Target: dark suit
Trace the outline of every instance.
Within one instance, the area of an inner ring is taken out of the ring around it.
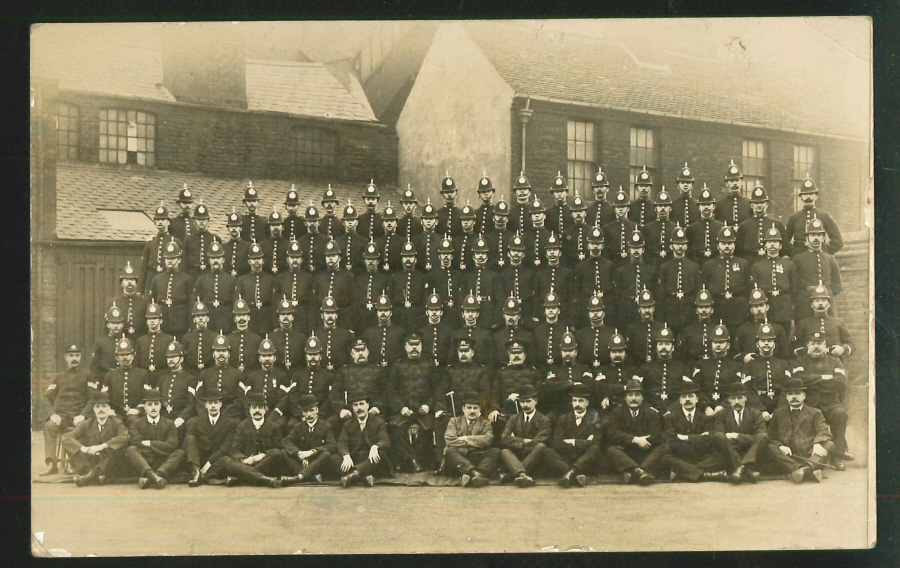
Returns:
[[[508,420],[502,434],[501,441],[502,448],[501,459],[509,471],[515,476],[533,471],[541,462],[552,432],[552,426],[549,419],[538,411],[534,410],[530,421],[526,422],[525,414],[521,412]],[[526,444],[524,439],[531,440]]]
[[[605,439],[608,444],[605,454],[618,473],[639,467],[652,473],[657,468],[659,457],[653,455],[655,449],[663,443],[661,431],[662,423],[660,414],[656,409],[644,403],[637,411],[637,416],[633,415],[630,408],[626,406],[619,406],[610,413]],[[642,448],[633,442],[634,438],[646,436],[651,448]]]
[[[735,412],[732,408],[726,407],[713,416],[713,436],[726,439],[729,449],[729,467],[732,471],[741,465],[752,466],[756,464],[760,450],[766,448],[768,441],[766,430],[766,423],[760,410],[746,407],[742,410],[742,416],[740,424],[737,423]],[[726,433],[737,433],[738,437],[734,439],[728,439]]]
[[[257,430],[251,418],[247,418],[240,423],[235,430],[234,436],[228,457],[224,458],[224,466],[229,475],[235,476],[242,481],[254,484],[262,477],[276,475],[290,471],[282,445],[282,433],[281,426],[270,418],[266,418]],[[251,465],[243,463],[243,459],[263,452],[266,457]]]
[[[588,408],[581,420],[580,425],[576,423],[576,418],[574,412],[567,413],[559,417],[554,432],[550,446],[544,453],[544,460],[549,470],[558,475],[565,474],[569,469],[573,469],[580,473],[586,474],[596,466],[599,458],[602,438],[602,434],[599,416],[596,411]],[[574,439],[574,446],[565,442],[566,439]]]
[[[102,427],[94,416],[79,423],[74,429],[63,436],[61,443],[73,461],[75,471],[80,474],[85,474],[91,471],[98,475],[121,471],[125,456],[124,449],[128,444],[129,437],[128,430],[120,419],[114,416],[109,416]],[[105,443],[109,446],[93,456],[80,451],[82,447],[88,447],[100,445]]]
[[[130,430],[130,445],[125,452],[134,470],[142,477],[146,477],[148,472],[152,470],[164,478],[168,478],[181,467],[185,459],[185,452],[179,448],[178,432],[172,419],[160,416],[156,425],[151,424],[146,416],[132,422]],[[142,441],[150,441],[150,446],[143,445]]]
[[[339,477],[340,458],[336,454],[336,441],[332,425],[319,417],[311,430],[305,421],[297,422],[282,441],[282,446],[288,457],[287,463],[292,475],[302,474],[306,479],[324,471],[327,477]],[[297,454],[301,451],[314,451],[315,453],[307,459],[307,465],[303,464]]]
[[[379,470],[389,470],[389,465],[387,451],[391,446],[385,421],[377,415],[367,415],[365,430],[361,429],[359,421],[355,415],[345,422],[337,443],[337,451],[340,456],[350,455],[360,476],[374,475]],[[381,461],[376,464],[369,461],[369,453],[372,445],[377,445]]]
[[[220,413],[215,425],[211,424],[208,413],[204,413],[191,421],[183,445],[189,466],[201,468],[208,462],[212,465],[205,475],[207,478],[220,477],[224,471],[225,459],[230,451],[233,444],[237,422],[230,418]]]
[[[661,464],[683,479],[698,481],[704,472],[721,470],[728,464],[729,446],[724,438],[717,438],[709,434],[712,428],[712,417],[706,417],[697,407],[693,412],[693,420],[689,422],[682,408],[678,407],[664,414],[664,437],[667,443],[659,448],[661,455]],[[677,435],[688,435],[688,440],[679,439]]]
[[[768,425],[769,453],[775,468],[779,471],[792,471],[802,465],[780,451],[779,446],[788,446],[794,455],[805,458],[810,458],[814,444],[821,444],[830,454],[834,449],[831,433],[821,410],[804,404],[800,410],[794,411],[787,405],[777,408],[773,413]]]
[[[473,468],[487,477],[494,477],[501,451],[493,447],[493,431],[492,424],[480,416],[469,425],[468,421],[463,415],[451,418],[443,435],[446,445],[446,450],[444,454],[445,466],[445,471],[452,471],[460,475],[471,474]],[[459,439],[463,436],[467,437],[465,441]]]

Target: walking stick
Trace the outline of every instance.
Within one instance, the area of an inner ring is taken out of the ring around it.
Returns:
[[[454,397],[455,391],[449,391],[446,395],[450,397],[451,401],[452,412],[455,419],[457,416],[455,406],[455,401]]]
[[[840,469],[830,464],[815,461],[808,458],[792,455],[791,457],[796,460],[799,460],[811,465],[816,465],[829,468],[834,470],[841,471]]]

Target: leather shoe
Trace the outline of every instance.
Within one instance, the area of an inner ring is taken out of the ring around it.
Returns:
[[[156,485],[157,489],[164,489],[167,483],[167,481],[164,477],[160,476],[157,475],[156,480]]]
[[[481,474],[476,471],[471,481],[472,487],[477,488],[486,486],[489,482],[488,478]]]
[[[67,475],[74,475],[74,471],[73,467],[71,463],[66,463],[64,473]]]
[[[59,473],[58,468],[56,462],[50,462],[47,468],[38,475],[42,477],[57,474]]]
[[[237,485],[238,485],[239,481],[237,477],[231,476],[227,476],[226,479],[225,485],[228,487],[233,487]]]
[[[846,467],[843,461],[837,460],[838,461],[834,461],[832,465],[839,471],[846,471]]]
[[[501,484],[506,484],[511,482],[515,479],[514,478],[511,474],[505,473],[501,473],[499,477],[499,480]]]
[[[624,484],[630,484],[633,480],[633,476],[632,472],[626,471],[622,474]],[[635,474],[636,472],[638,470],[635,470]]]
[[[107,476],[101,474],[96,477],[96,481],[97,485],[101,486],[105,485],[105,484],[107,480]]]
[[[370,487],[374,487],[375,480],[373,475],[366,475],[365,480],[366,484]]]
[[[304,478],[303,474],[299,474],[294,476],[285,476],[281,477],[282,486],[286,487],[292,485],[302,482]]]
[[[792,471],[790,475],[792,481],[796,484],[802,483],[807,474],[810,470],[810,467],[804,466]]]
[[[822,470],[815,470],[813,471],[812,472],[812,479],[818,483],[822,483],[821,482],[823,478],[823,474]]]
[[[563,488],[569,488],[572,482],[572,476],[575,472],[573,470],[569,470],[567,473],[558,480],[558,484]]]
[[[644,470],[640,468],[636,468],[633,474],[638,476],[638,483],[642,486],[648,486],[652,484],[655,480],[654,476]]]
[[[87,474],[83,475],[78,475],[74,477],[74,481],[76,486],[81,487],[97,483],[96,476],[93,471],[92,471]]]
[[[188,484],[189,487],[196,487],[200,485],[201,479],[200,469],[194,469],[192,472],[191,478],[189,479]]]
[[[729,481],[734,484],[737,485],[741,484],[745,471],[745,467],[742,465],[737,467],[733,473],[729,477]]]
[[[355,471],[347,475],[342,476],[340,481],[343,488],[348,488],[354,480],[359,477],[358,471]]]
[[[835,458],[845,461],[855,461],[855,458],[850,454],[846,452],[837,452],[833,454]]]
[[[158,483],[159,478],[155,472],[151,470],[148,474],[148,484],[154,486],[158,486],[159,481]]]
[[[522,474],[516,478],[515,482],[518,487],[521,488],[529,487],[534,485],[533,477],[532,478],[526,474]]]
[[[410,464],[412,468],[414,473],[420,473],[425,470],[424,469],[416,460],[411,460],[411,464]]]
[[[149,479],[145,477],[139,477],[138,482],[139,486],[142,490],[147,488],[149,481]]]
[[[587,484],[587,479],[586,475],[582,474],[579,474],[575,476],[575,484],[579,487],[585,487]]]
[[[323,478],[321,474],[316,474],[314,477],[317,483],[323,483]]]
[[[715,472],[703,472],[701,479],[703,481],[710,481],[723,482],[728,480],[727,474],[723,471],[717,471]]]
[[[259,478],[258,483],[259,484],[267,486],[271,488],[280,488],[282,485],[280,477],[273,477],[263,476]]]
[[[466,487],[469,483],[472,477],[468,474],[462,474],[461,477],[461,485],[462,487]]]
[[[752,484],[756,484],[761,476],[759,472],[746,468],[746,472],[744,478],[748,482]]]

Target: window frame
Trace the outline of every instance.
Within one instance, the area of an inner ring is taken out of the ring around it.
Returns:
[[[817,171],[818,163],[817,159],[818,150],[816,146],[797,144],[793,144],[793,173],[792,180],[794,200],[794,212],[798,211],[803,208],[799,196],[800,186],[808,174],[813,180],[817,179]],[[798,150],[805,149],[812,154],[811,160],[802,162],[798,160]],[[798,173],[798,164],[806,164],[806,167],[802,173]]]
[[[598,145],[598,138],[597,134],[599,123],[592,120],[586,120],[578,118],[567,118],[566,130],[567,164],[567,179],[571,194],[576,194],[586,198],[592,198],[591,182],[597,169]],[[578,158],[579,143],[583,144],[582,160]],[[579,125],[583,125],[583,139],[579,139]],[[579,165],[582,171],[582,176],[577,176]],[[589,126],[590,134],[587,133]]]
[[[66,102],[57,102],[56,126],[57,130],[57,162],[75,162],[79,161],[79,142],[81,126],[81,110],[78,105]],[[60,138],[63,132],[66,132],[66,143],[61,143]],[[75,126],[74,130],[68,127],[74,122]],[[65,115],[61,114],[65,107]],[[73,116],[71,110],[75,111]]]
[[[156,139],[158,123],[156,113],[125,107],[105,107],[98,110],[98,131],[99,163],[114,166],[133,166],[153,168],[157,165]],[[113,133],[108,132],[110,124],[116,125]],[[115,113],[114,118],[110,119],[110,113]],[[123,139],[125,147],[121,148]],[[116,147],[110,147],[111,142]],[[114,156],[114,160],[109,159]]]
[[[644,126],[631,126],[629,134],[629,181],[628,192],[632,201],[638,198],[635,183],[638,175],[645,166],[652,179],[657,180],[657,175],[661,158],[659,152],[659,133],[655,128]],[[645,146],[636,146],[640,141],[640,132],[644,133]],[[636,154],[640,155],[642,150],[645,157],[642,163],[637,163]],[[650,133],[650,146],[646,146],[647,134]],[[651,195],[657,193],[651,189]],[[645,159],[649,155],[651,160]]]
[[[336,130],[314,125],[299,125],[292,128],[291,132],[293,143],[293,172],[298,178],[319,179],[324,179],[336,176],[338,151],[338,134]],[[301,142],[311,142],[309,148],[319,144],[331,144],[331,152],[301,151]],[[310,163],[301,163],[301,156],[326,156],[326,165]],[[308,139],[300,137],[306,133],[316,134]],[[331,140],[325,140],[317,137],[322,135]]]
[[[750,198],[753,189],[758,183],[765,187],[769,176],[769,156],[768,145],[765,140],[757,139],[742,139],[741,170],[743,176],[742,185],[742,193],[745,197]],[[752,144],[755,155],[748,155],[748,145]],[[759,156],[759,149],[761,148],[763,156]],[[750,165],[755,164],[762,167],[760,168]],[[762,175],[759,174],[759,169],[762,169]],[[748,160],[754,160],[754,162],[748,162]]]

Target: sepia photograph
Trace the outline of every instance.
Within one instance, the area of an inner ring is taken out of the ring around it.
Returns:
[[[35,24],[31,29],[30,144],[31,190],[31,553],[38,557],[197,555],[700,551],[867,549],[876,545],[872,19],[866,17],[691,19],[407,20]]]

